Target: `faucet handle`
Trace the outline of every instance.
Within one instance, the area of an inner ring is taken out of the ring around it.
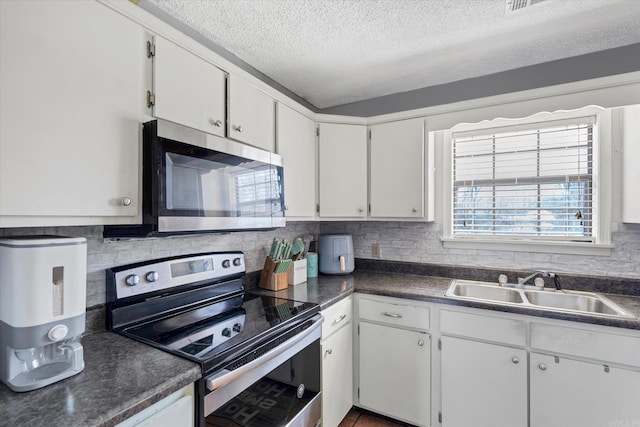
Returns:
[[[500,285],[504,285],[507,284],[508,280],[507,276],[504,274],[500,274],[498,277],[498,282]]]

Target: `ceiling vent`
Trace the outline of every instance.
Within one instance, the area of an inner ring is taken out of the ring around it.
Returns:
[[[506,0],[506,9],[505,11],[507,14],[520,11],[545,0]]]

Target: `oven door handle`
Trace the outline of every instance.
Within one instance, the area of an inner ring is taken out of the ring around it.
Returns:
[[[319,329],[324,319],[321,315],[317,315],[314,321],[308,328],[256,359],[231,371],[225,369],[205,379],[207,390],[213,391],[233,381],[251,371],[252,371],[257,380],[303,349],[321,336]]]

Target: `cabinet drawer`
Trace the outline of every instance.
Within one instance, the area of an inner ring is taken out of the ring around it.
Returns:
[[[468,313],[455,312],[442,310],[440,320],[442,333],[451,334],[484,340],[492,341],[511,345],[524,346],[526,342],[526,323],[522,321]]]
[[[429,308],[388,302],[383,302],[364,299],[359,299],[359,316],[360,320],[368,320],[395,325],[408,327],[425,330],[430,328]]]
[[[352,314],[352,297],[350,296],[332,305],[321,312],[324,318],[324,321],[322,325],[322,338],[323,340],[332,334],[332,333],[351,322]]]
[[[616,363],[640,367],[640,337],[634,337],[605,332],[579,329],[546,324],[531,323],[531,345],[533,349],[541,350],[557,354],[566,354]]]

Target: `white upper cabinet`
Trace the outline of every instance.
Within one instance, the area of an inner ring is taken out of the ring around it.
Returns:
[[[110,223],[131,223],[139,211],[138,180],[139,140],[143,93],[145,42],[143,28],[98,2],[51,1],[0,1],[0,123],[0,227],[103,224]]]
[[[229,75],[228,84],[228,131],[227,136],[241,142],[272,152],[274,151],[275,104],[272,98],[243,79],[234,75]]]
[[[634,105],[623,108],[622,128],[623,148],[623,197],[622,202],[623,208],[622,217],[622,221],[628,223],[640,223],[640,168],[638,164],[640,160],[640,105]]]
[[[406,120],[370,126],[370,217],[423,218],[425,214],[425,145],[424,118]]]
[[[224,72],[212,64],[190,52],[159,36],[155,36],[153,41],[155,48],[153,74],[153,94],[155,98],[153,109],[154,116],[223,137],[225,136],[226,111],[225,104],[226,81]]]
[[[285,201],[286,217],[296,217],[313,218],[315,214],[316,198],[316,131],[314,121],[288,107],[278,102],[277,107],[277,124],[276,129],[277,151],[279,155],[283,157],[285,170],[284,177]]]
[[[362,125],[357,125],[322,123],[319,126],[319,193],[320,217],[342,217],[365,218],[367,213],[367,128]]]

